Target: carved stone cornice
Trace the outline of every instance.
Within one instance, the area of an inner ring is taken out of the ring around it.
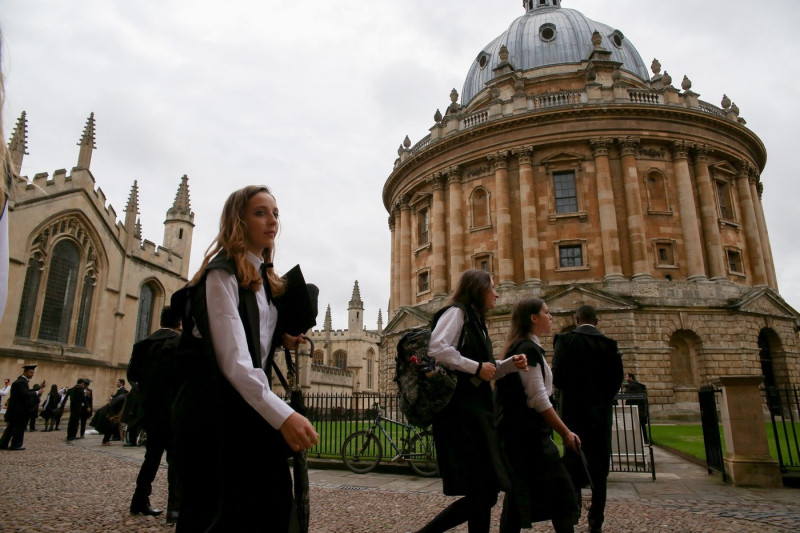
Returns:
[[[499,151],[495,153],[487,155],[487,159],[493,164],[495,171],[502,169],[508,169],[508,161],[509,151]]]
[[[675,140],[672,144],[672,149],[673,159],[688,159],[690,146],[688,142],[684,140]]]
[[[534,152],[533,146],[522,146],[512,150],[512,154],[516,156],[518,160],[519,165],[532,165],[532,160]]]
[[[692,145],[692,153],[696,162],[708,163],[708,153],[712,151],[706,144],[699,144],[697,143]]]
[[[620,152],[622,156],[635,156],[638,147],[640,143],[640,138],[628,136],[615,139],[620,148]]]
[[[597,137],[589,140],[591,146],[593,151],[593,157],[607,157],[609,154],[609,147],[612,143],[612,140],[609,138],[601,137]]]

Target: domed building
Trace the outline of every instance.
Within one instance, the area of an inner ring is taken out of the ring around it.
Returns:
[[[390,387],[396,341],[404,329],[425,324],[446,299],[464,270],[477,267],[491,272],[501,297],[488,323],[498,358],[508,326],[511,308],[522,296],[544,297],[555,317],[554,332],[573,328],[573,311],[584,302],[599,308],[601,330],[619,341],[625,367],[649,387],[651,409],[665,416],[673,412],[696,411],[698,386],[719,376],[764,374],[766,384],[797,384],[800,380],[797,312],[780,297],[761,199],[763,188],[760,177],[766,163],[766,148],[725,95],[718,106],[701,100],[687,77],[676,83],[655,59],[649,69],[623,32],[561,5],[561,0],[527,0],[524,14],[478,53],[467,74],[460,97],[455,88],[443,113],[437,110],[429,134],[413,145],[407,136],[382,191],[391,233],[391,302],[381,350],[383,378]]]

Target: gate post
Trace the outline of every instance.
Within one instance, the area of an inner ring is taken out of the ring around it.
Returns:
[[[769,454],[761,396],[759,388],[764,376],[727,376],[719,378],[717,382],[722,390],[721,407],[723,430],[726,448],[724,463],[732,484],[762,487],[782,487],[782,477],[778,463]]]

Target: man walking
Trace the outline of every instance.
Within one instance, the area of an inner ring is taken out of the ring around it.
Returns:
[[[68,422],[66,440],[71,441],[76,439],[78,434],[80,424],[83,413],[86,409],[85,379],[81,378],[77,380],[76,385],[68,391],[70,403],[70,414]]]
[[[11,386],[8,407],[4,417],[8,424],[0,439],[0,449],[15,450],[23,450],[24,433],[30,417],[31,407],[34,401],[38,408],[39,397],[44,387],[44,381],[38,391],[30,390],[29,383],[34,376],[37,365],[23,365],[23,372]]]
[[[84,378],[85,390],[84,388],[85,400],[85,406],[80,418],[80,438],[84,438],[86,429],[87,420],[92,416],[93,410],[93,392],[89,385],[91,384],[91,380],[87,378]]]
[[[566,425],[580,437],[582,449],[586,456],[592,484],[592,501],[588,516],[590,533],[601,533],[604,518],[611,447],[612,403],[622,381],[623,367],[616,341],[604,336],[597,328],[597,310],[589,305],[582,305],[576,312],[576,329],[567,333],[557,335],[554,341],[555,351],[553,362],[553,383],[559,389],[561,417]],[[580,458],[568,451],[566,463],[572,477],[577,499],[580,505],[580,489],[588,484]]]
[[[160,321],[161,329],[134,345],[127,375],[130,382],[138,385],[143,415],[142,423],[147,435],[145,458],[137,478],[136,487],[130,506],[130,513],[157,516],[162,510],[152,508],[149,499],[152,488],[152,483],[158,470],[162,455],[166,450],[168,467],[168,498],[166,523],[171,524],[177,523],[179,515],[180,489],[174,463],[171,429],[171,406],[174,399],[176,378],[175,353],[180,337],[181,321],[179,313],[173,313],[169,306],[162,310]]]

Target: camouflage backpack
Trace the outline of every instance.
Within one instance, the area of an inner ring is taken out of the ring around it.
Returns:
[[[420,427],[426,427],[432,423],[434,416],[448,404],[456,388],[457,380],[456,374],[437,364],[436,360],[427,354],[431,335],[431,328],[416,328],[404,334],[397,344],[396,366],[394,381],[397,383],[400,409],[410,423]],[[461,348],[466,328],[463,327],[457,348]],[[441,315],[444,309],[438,313],[434,321]]]

